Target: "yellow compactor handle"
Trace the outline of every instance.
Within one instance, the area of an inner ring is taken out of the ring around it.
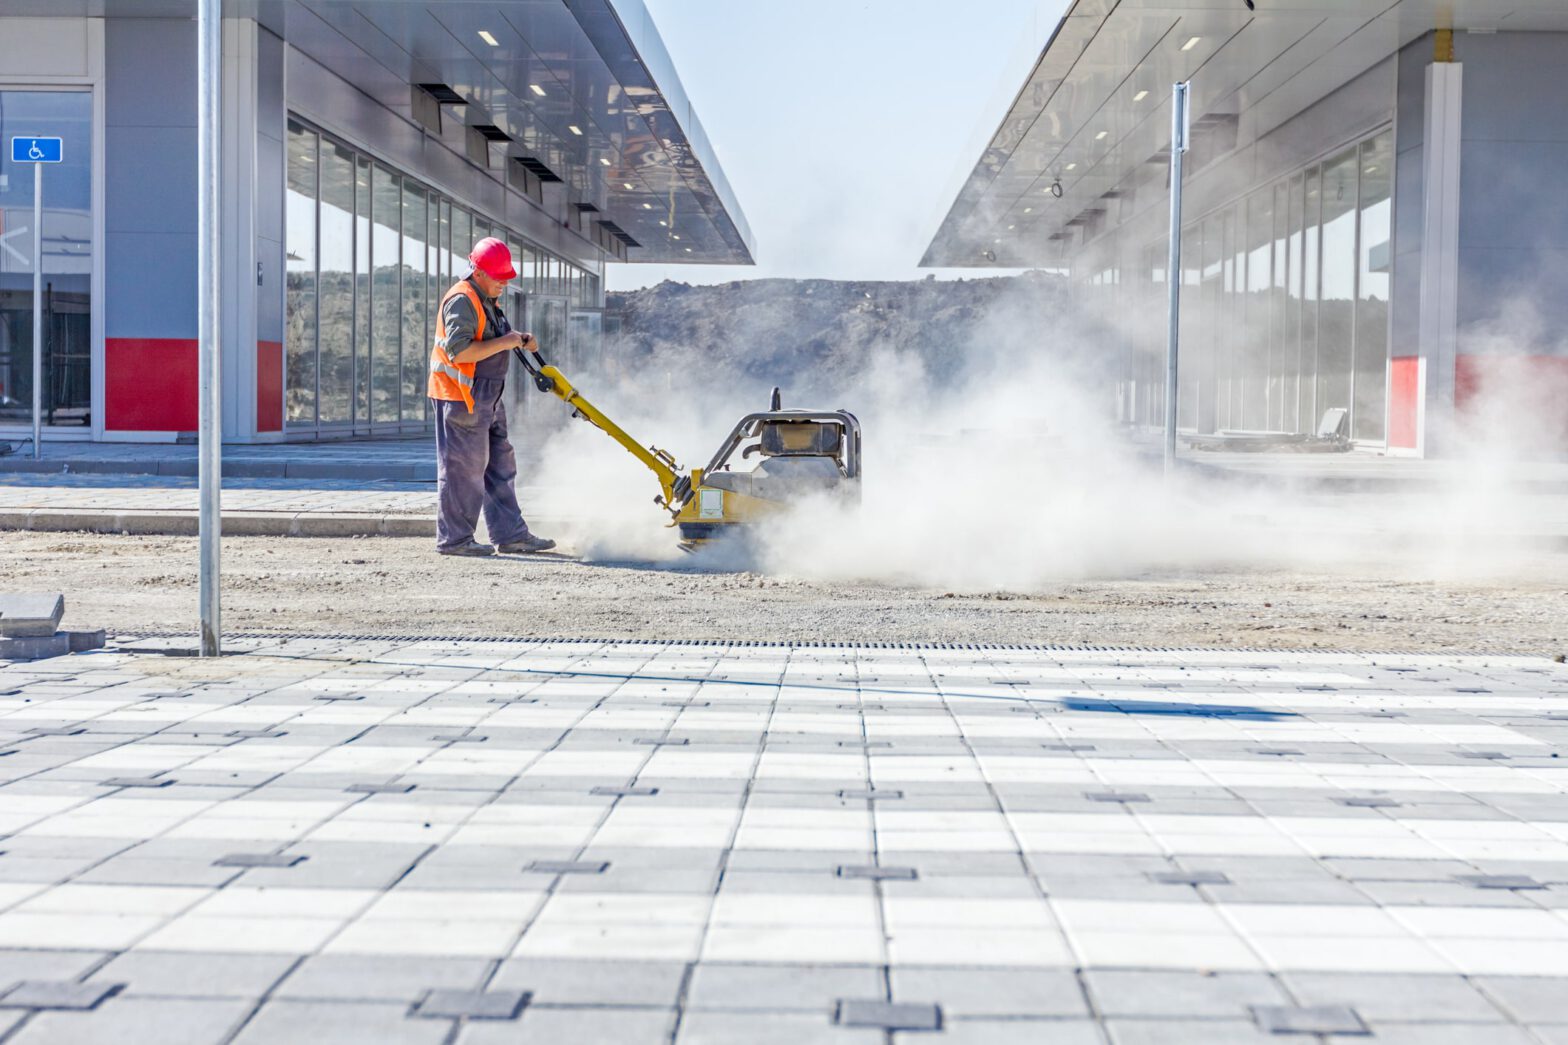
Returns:
[[[577,388],[553,365],[545,364],[541,357],[540,367],[536,370],[526,358],[523,365],[534,375],[537,386],[554,394],[573,409],[574,414],[586,420],[607,434],[656,474],[662,488],[664,505],[674,513],[690,495],[691,479],[678,473],[678,465],[667,452],[643,446],[583,396]]]

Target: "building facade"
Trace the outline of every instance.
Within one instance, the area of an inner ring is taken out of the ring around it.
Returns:
[[[436,305],[477,239],[494,235],[510,243],[520,271],[507,303],[517,326],[535,330],[549,353],[570,365],[591,365],[602,348],[604,272],[609,263],[750,263],[750,233],[641,0],[494,0],[484,3],[393,0],[230,0],[225,4],[221,223],[223,434],[228,442],[256,442],[418,434],[431,424],[424,392]],[[174,440],[197,428],[196,30],[192,0],[0,0],[0,424],[0,440],[31,432],[34,165],[11,162],[11,137],[63,137],[65,162],[43,168],[44,422],[45,439]]]
[[[1344,431],[1359,447],[1396,454],[1444,454],[1463,436],[1506,436],[1510,443],[1555,454],[1568,446],[1568,299],[1557,289],[1568,257],[1568,212],[1546,188],[1568,148],[1568,117],[1557,102],[1568,65],[1568,8],[1557,4],[1486,0],[1456,10],[1405,0],[1348,5],[1321,0],[1287,0],[1231,9],[1182,0],[1132,7],[1081,0],[1071,6],[964,183],[927,253],[925,264],[1058,266],[1118,318],[1123,343],[1106,347],[1124,422],[1155,426],[1164,415],[1172,84],[1190,81],[1192,134],[1184,181],[1179,427],[1189,432],[1315,432],[1330,411],[1345,410]]]

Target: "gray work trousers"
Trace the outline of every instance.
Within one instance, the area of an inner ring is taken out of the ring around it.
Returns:
[[[461,401],[432,400],[436,418],[438,512],[437,545],[441,550],[460,546],[473,539],[479,518],[483,514],[491,543],[500,544],[523,539],[530,533],[520,511],[514,486],[517,470],[514,452],[509,440],[506,413],[501,398],[505,380],[475,378],[473,389],[475,408],[471,414]]]

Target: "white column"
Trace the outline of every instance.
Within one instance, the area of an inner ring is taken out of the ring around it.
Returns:
[[[1455,367],[1457,356],[1457,309],[1462,109],[1462,64],[1436,61],[1425,69],[1426,112],[1423,153],[1423,233],[1421,253],[1419,343],[1421,378],[1416,453],[1422,457],[1445,452],[1454,424]]]

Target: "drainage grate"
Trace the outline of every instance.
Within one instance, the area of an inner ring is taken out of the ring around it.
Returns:
[[[836,875],[841,878],[879,880],[915,880],[919,877],[916,868],[910,867],[863,865],[841,865],[836,868]]]
[[[1287,1006],[1253,1006],[1252,1010],[1254,1018],[1260,1028],[1271,1034],[1332,1034],[1370,1036],[1371,1032],[1353,1008],[1342,1006],[1291,1007]]]
[[[558,874],[601,874],[611,865],[606,861],[577,861],[555,860],[541,860],[532,862],[523,868],[524,872]]]
[[[431,989],[414,1005],[409,1015],[416,1018],[506,1021],[516,1020],[531,1000],[531,992],[518,990],[488,990]]]
[[[293,868],[309,858],[303,855],[277,854],[256,854],[238,853],[224,856],[213,862],[213,866],[243,868]]]
[[[887,1031],[937,1031],[942,1029],[942,1013],[939,1005],[932,1003],[891,1002],[873,999],[842,999],[837,1002],[834,1022],[840,1026],[875,1028]]]

